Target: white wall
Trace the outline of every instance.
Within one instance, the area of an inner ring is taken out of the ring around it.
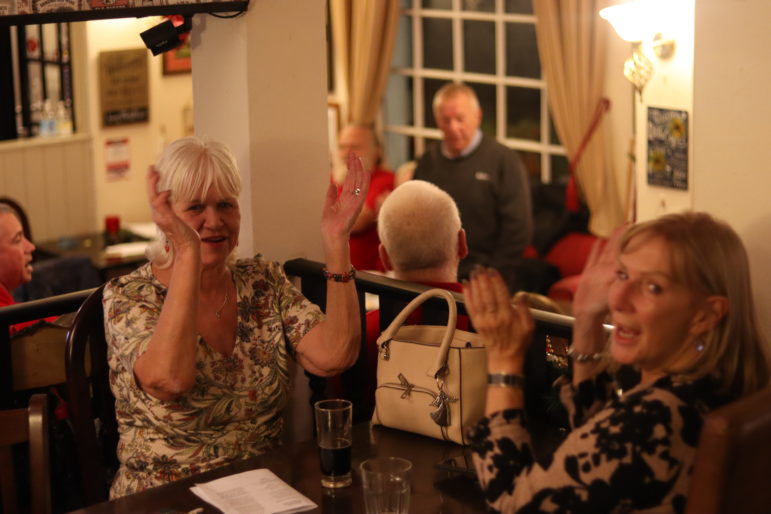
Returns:
[[[320,239],[320,220],[321,208],[328,181],[325,3],[302,0],[261,0],[252,3],[244,16],[234,19],[219,19],[208,17],[195,21],[193,47],[196,134],[218,138],[228,144],[237,157],[245,183],[241,201],[242,219],[240,254],[245,255],[260,252],[270,259],[282,262],[295,256],[323,260]]]
[[[693,190],[693,205],[695,209],[708,211],[730,223],[741,235],[749,251],[759,317],[767,335],[771,335],[771,250],[771,202],[769,196],[771,181],[768,171],[771,160],[771,102],[768,97],[771,79],[771,4],[768,0],[700,0],[696,3],[693,105],[694,117],[693,146],[694,150],[693,167],[698,173]]]
[[[96,192],[96,215],[97,229],[101,229],[104,217],[111,214],[118,214],[123,222],[149,221],[151,216],[145,189],[145,178],[148,167],[154,162],[165,144],[183,135],[183,108],[192,104],[192,83],[190,74],[162,76],[161,56],[154,57],[147,51],[150,87],[150,122],[103,128],[100,120],[98,58],[101,51],[141,48],[145,47],[138,33],[159,23],[161,19],[157,17],[137,19],[131,18],[85,22],[85,38],[87,63],[86,94],[77,98],[76,102],[87,102],[87,125],[79,127],[91,133],[93,144],[93,162]],[[109,139],[119,139],[128,137],[131,154],[131,166],[127,177],[113,181],[108,181],[105,169],[104,153],[105,141]]]
[[[644,51],[653,63],[654,71],[650,82],[645,86],[641,101],[637,101],[636,120],[637,136],[636,140],[637,170],[636,176],[637,192],[637,220],[646,220],[666,213],[686,210],[692,207],[692,197],[694,186],[699,179],[693,168],[693,136],[689,142],[689,188],[685,191],[647,184],[647,110],[648,106],[688,111],[689,117],[688,135],[692,137],[694,124],[694,114],[692,94],[693,88],[693,55],[694,25],[693,20],[694,0],[672,0],[673,3],[681,4],[676,18],[671,23],[665,35],[672,37],[676,43],[675,52],[672,58],[665,60],[657,58],[649,43],[644,44]]]

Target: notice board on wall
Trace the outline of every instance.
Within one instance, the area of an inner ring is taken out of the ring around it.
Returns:
[[[688,190],[688,111],[648,107],[647,179],[648,184],[683,190]]]
[[[148,51],[144,48],[133,49],[101,52],[99,56],[99,67],[100,115],[104,127],[149,121],[149,92]]]

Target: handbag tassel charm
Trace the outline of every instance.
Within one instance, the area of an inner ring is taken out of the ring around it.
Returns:
[[[436,398],[429,405],[438,407],[436,410],[430,413],[432,420],[439,426],[448,426],[450,423],[450,416],[448,402],[455,401],[440,389],[439,393]]]

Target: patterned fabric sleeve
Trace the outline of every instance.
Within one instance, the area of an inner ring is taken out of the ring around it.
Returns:
[[[298,289],[288,280],[281,265],[275,262],[270,262],[266,271],[266,275],[275,287],[283,329],[289,345],[287,345],[293,356],[298,344],[307,333],[320,322],[324,320],[325,316],[317,306],[306,299]]]
[[[571,428],[575,428],[581,425],[600,410],[613,397],[616,386],[610,374],[604,372],[581,382],[575,388],[569,377],[563,375],[555,382],[554,387],[558,389],[561,402],[567,411]]]
[[[163,293],[150,282],[143,280],[135,280],[129,281],[116,279],[106,285],[103,295],[103,306],[105,314],[105,334],[111,354],[118,358],[124,370],[133,370],[137,358],[146,350],[158,320],[163,300]]]
[[[626,512],[634,510],[649,512],[683,512],[689,477],[696,442],[702,416],[670,392],[662,389],[651,389],[611,402],[580,426],[572,431],[552,455],[536,463],[532,454],[530,437],[521,410],[505,410],[484,419],[471,431],[471,441],[476,472],[490,510],[495,513],[532,512]]]

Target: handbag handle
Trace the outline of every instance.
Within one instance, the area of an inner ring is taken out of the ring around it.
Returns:
[[[457,319],[457,306],[454,297],[448,290],[435,288],[425,291],[416,297],[401,311],[378,339],[378,346],[384,341],[391,340],[410,315],[423,303],[430,298],[435,297],[443,298],[448,303],[448,315],[447,328],[443,336],[440,344],[439,353],[433,367],[428,369],[428,375],[437,378],[437,375],[445,366],[451,342],[455,331]]]

